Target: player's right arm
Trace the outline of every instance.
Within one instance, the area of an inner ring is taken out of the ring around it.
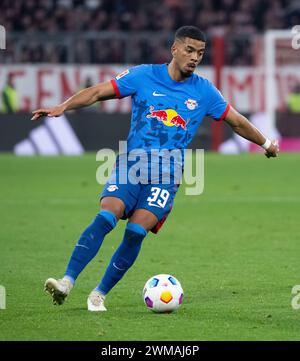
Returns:
[[[44,108],[38,109],[32,112],[33,114],[31,120],[36,120],[43,116],[47,116],[56,117],[62,115],[65,111],[79,108],[90,105],[96,102],[116,98],[116,94],[115,89],[111,81],[107,81],[84,89],[75,94],[68,99],[64,102],[56,106],[48,108]]]

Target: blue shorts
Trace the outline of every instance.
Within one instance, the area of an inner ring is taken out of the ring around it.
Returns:
[[[121,199],[125,205],[125,210],[122,219],[127,219],[138,209],[145,209],[151,212],[157,217],[158,221],[156,225],[151,231],[156,234],[160,228],[161,228],[172,208],[175,196],[180,185],[171,181],[167,184],[159,182],[155,183],[148,182],[144,180],[141,182],[129,182],[126,176],[127,182],[120,181],[120,177],[115,175],[124,172],[126,172],[119,163],[117,157],[117,161],[113,171],[101,194],[101,199],[105,197],[115,197]],[[128,162],[127,166],[131,166]]]

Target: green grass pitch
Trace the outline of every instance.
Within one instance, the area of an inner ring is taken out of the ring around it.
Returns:
[[[91,221],[98,210],[98,195],[102,187],[97,184],[95,176],[98,165],[94,153],[80,157],[48,157],[19,158],[9,155],[0,155],[0,282],[7,290],[6,309],[0,309],[0,340],[295,340],[300,340],[300,311],[291,307],[291,288],[300,282],[300,154],[282,154],[276,159],[267,159],[261,154],[230,156],[205,153],[205,186],[203,195],[195,197],[185,195],[183,185],[179,190],[172,213],[157,236],[151,234],[145,239],[139,258],[120,283],[111,291],[106,302],[108,313],[89,313],[86,308],[86,300],[89,293],[99,282],[113,252],[121,240],[126,222],[121,221],[116,229],[107,236],[100,251],[80,276],[71,294],[63,306],[54,306],[43,290],[44,281],[49,277],[61,277],[79,234]],[[149,277],[159,273],[171,273],[181,281],[185,293],[182,307],[174,314],[154,314],[145,308],[141,295],[144,284]]]

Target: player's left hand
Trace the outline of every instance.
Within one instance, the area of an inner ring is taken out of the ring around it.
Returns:
[[[273,140],[271,144],[267,150],[265,152],[265,156],[268,158],[273,157],[277,157],[277,156],[279,152],[279,147],[278,140]]]

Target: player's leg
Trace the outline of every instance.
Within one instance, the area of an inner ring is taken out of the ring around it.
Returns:
[[[45,290],[51,294],[54,304],[62,304],[67,296],[70,292],[78,276],[86,266],[95,256],[100,248],[105,236],[116,226],[117,222],[122,216],[125,210],[125,206],[122,200],[114,197],[105,197],[100,201],[101,209],[93,221],[82,233],[74,249],[70,259],[63,279],[59,280],[49,278],[45,283]]]
[[[114,254],[106,271],[100,283],[92,293],[95,297],[95,301],[96,307],[92,307],[91,302],[88,302],[88,309],[95,311],[99,311],[106,310],[104,306],[104,300],[105,296],[119,281],[133,264],[137,257],[141,248],[142,242],[149,230],[156,234],[166,219],[171,210],[176,193],[179,185],[173,184],[166,185],[162,184],[151,185],[153,184],[142,185],[134,212],[130,218],[125,231],[123,239],[119,247]]]
[[[156,215],[150,211],[146,209],[136,209],[132,216],[129,219],[129,223],[139,224],[142,227],[147,230],[147,232],[151,230],[158,223],[158,219]]]
[[[104,304],[105,296],[121,279],[134,263],[140,251],[143,240],[149,231],[157,224],[158,220],[156,216],[148,210],[142,209],[137,209],[129,219],[125,231],[123,239],[113,256],[100,283],[95,290],[93,290],[88,299],[88,309],[91,311],[106,311]]]
[[[87,227],[81,235],[75,247],[64,276],[70,278],[73,283],[74,283],[78,276],[88,263],[94,258],[103,242],[105,236],[116,226],[117,222],[122,216],[125,210],[125,206],[122,200],[114,197],[106,197],[101,199],[100,206],[101,210],[96,216],[92,223]]]

